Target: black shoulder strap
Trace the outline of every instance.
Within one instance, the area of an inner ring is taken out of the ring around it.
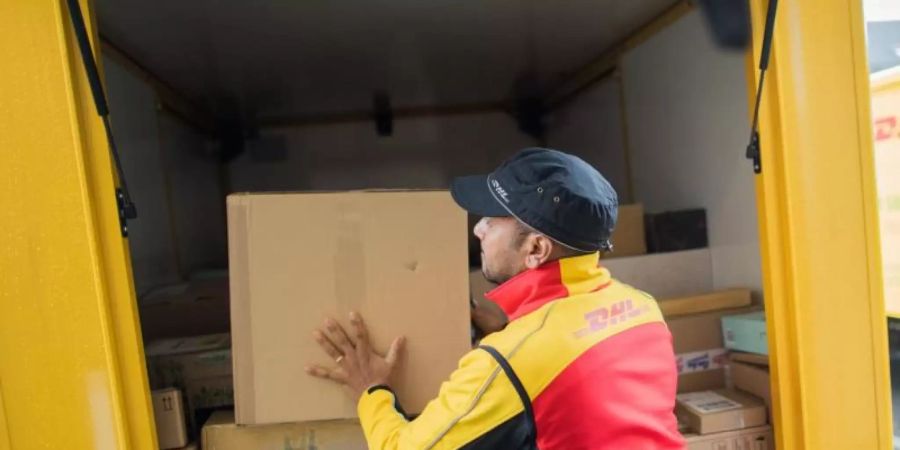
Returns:
[[[536,448],[536,427],[532,403],[525,389],[520,380],[505,357],[496,349],[490,346],[483,345],[478,347],[486,351],[495,359],[506,375],[512,384],[523,404],[527,422],[530,428],[528,432],[528,441],[532,448]]]

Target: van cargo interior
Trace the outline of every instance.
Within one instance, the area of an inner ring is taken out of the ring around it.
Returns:
[[[145,341],[229,332],[226,196],[233,193],[399,189],[447,189],[452,177],[488,172],[521,148],[540,146],[574,153],[595,166],[617,190],[621,205],[641,204],[645,215],[684,211],[702,215],[706,232],[685,258],[702,258],[710,292],[746,287],[758,309],[761,303],[762,282],[753,167],[745,156],[755,89],[746,77],[756,68],[744,53],[715,41],[706,12],[692,2],[667,0],[461,1],[344,0],[287,2],[266,0],[252,2],[96,0],[104,79],[124,174],[139,215],[128,223],[133,275]],[[174,316],[166,302],[177,296],[205,299],[189,313]],[[615,278],[617,266],[627,270],[629,256],[605,255]],[[477,241],[470,237],[471,266],[478,269]],[[687,288],[670,291],[671,296],[706,294]],[[672,251],[650,239],[650,253]]]

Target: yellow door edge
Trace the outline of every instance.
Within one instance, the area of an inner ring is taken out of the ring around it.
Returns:
[[[14,448],[156,449],[154,426],[126,244],[119,232],[113,173],[102,124],[96,113],[70,23],[66,1],[50,2],[0,2],[0,50],[7,68],[0,77],[0,94],[7,108],[0,108],[0,144],[4,149],[4,164],[0,166],[0,178],[5,183],[0,195],[4,252],[0,254],[0,272],[5,276],[0,288],[0,376],[2,387],[3,438]],[[96,29],[88,0],[79,2],[95,43]]]
[[[890,448],[891,442],[886,340],[876,222],[873,215],[874,187],[864,40],[860,1],[842,0],[834,2],[780,2],[760,119],[762,162],[763,172],[756,179],[765,298],[773,375],[774,422],[778,449],[803,449]],[[748,72],[754,89],[758,75],[756,70],[767,2],[755,0],[750,3],[755,42],[752,56],[748,56]]]

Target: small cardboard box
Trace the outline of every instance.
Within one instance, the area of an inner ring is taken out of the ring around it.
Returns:
[[[367,323],[374,349],[385,352],[394,338],[404,336],[408,342],[394,381],[400,403],[411,413],[419,413],[457,366],[460,357],[471,349],[466,213],[456,205],[447,191],[361,191],[320,193],[234,194],[227,198],[236,423],[261,424],[349,418],[356,417],[356,400],[348,398],[339,384],[309,376],[304,367],[314,363],[332,367],[335,363],[311,337],[328,316],[346,325],[349,312],[358,311]]]
[[[158,442],[160,449],[175,449],[185,447],[188,442],[184,408],[180,390],[173,388],[152,391],[151,396],[155,418]]]
[[[768,355],[768,346],[765,316],[764,311],[758,311],[752,313],[722,317],[722,329],[726,348],[746,352]]]
[[[690,314],[694,314],[725,309],[750,306],[752,303],[751,293],[749,289],[737,288],[713,292],[706,294],[665,299],[658,302],[661,312],[668,318]]]
[[[232,373],[231,339],[228,333],[159,340],[148,344],[145,349],[148,360],[150,382],[153,388],[177,387],[183,391],[189,422],[194,430],[198,428],[194,422],[195,413],[198,409],[230,406],[234,404]]]
[[[686,450],[775,450],[772,428],[769,426],[762,427],[758,427],[707,435],[685,434]]]
[[[766,425],[766,408],[762,400],[747,394],[732,390],[717,390],[686,393],[677,395],[676,415],[681,423],[685,424],[694,432],[704,435]]]
[[[772,399],[770,379],[770,374],[767,366],[761,366],[743,363],[736,361],[732,358],[730,365],[731,377],[734,387],[737,389],[751,394],[762,399],[766,405],[769,411],[771,411]]]
[[[203,450],[248,450],[279,449],[302,450],[364,450],[368,448],[364,435],[358,421],[352,419],[282,424],[247,426],[235,425],[233,411],[216,411],[203,427],[201,441]]]
[[[601,259],[600,264],[610,270],[613,278],[642,290],[659,299],[696,295],[713,291],[713,275],[710,249],[698,249],[677,252],[653,254],[621,258]]]
[[[617,222],[613,233],[610,239],[613,245],[613,251],[603,255],[604,259],[643,255],[647,253],[643,205],[639,204],[634,204],[630,205],[619,205],[618,212]]]
[[[754,310],[749,308],[721,310],[666,318],[666,322],[673,337],[673,344],[679,371],[678,392],[689,392],[725,388],[725,368],[727,361],[727,351],[724,347],[721,326],[721,318],[726,315],[741,313]]]

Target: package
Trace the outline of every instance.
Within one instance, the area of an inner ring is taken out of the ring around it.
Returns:
[[[686,392],[725,388],[725,366],[727,362],[727,351],[724,346],[721,328],[721,318],[726,315],[741,313],[754,310],[750,308],[739,308],[673,317],[666,317],[666,322],[673,337],[673,344],[676,355],[679,375],[678,392]]]
[[[679,422],[685,424],[694,432],[701,435],[730,431],[759,426],[766,424],[766,407],[762,401],[754,396],[733,390],[711,390],[678,394],[676,398],[676,415]]]
[[[768,351],[767,331],[766,328],[765,315],[763,311],[758,311],[752,313],[722,317],[722,328],[726,348],[734,350],[767,355]]]
[[[683,315],[694,314],[731,308],[750,306],[752,302],[751,293],[749,289],[736,288],[705,294],[667,299],[662,300],[658,302],[660,308],[663,314],[667,317],[673,317]]]
[[[658,299],[696,295],[713,291],[713,275],[710,249],[699,249],[678,252],[664,253],[601,260],[601,265],[610,270],[613,278],[646,292]]]
[[[775,450],[774,440],[771,426],[763,426],[707,435],[685,434],[686,450]]]
[[[617,222],[613,233],[610,239],[613,245],[613,251],[603,255],[603,259],[610,258],[618,258],[639,255],[643,255],[647,253],[647,247],[645,239],[644,216],[644,210],[642,204],[635,204],[631,205],[619,205],[618,212]]]
[[[767,366],[760,366],[739,362],[732,359],[730,362],[730,373],[734,388],[751,394],[762,399],[771,412],[772,399],[770,379],[770,374]]]
[[[203,450],[246,450],[279,449],[302,450],[364,450],[368,448],[364,435],[358,421],[350,419],[312,422],[246,426],[239,426],[234,423],[234,414],[230,411],[215,411],[203,427],[201,441]]]
[[[184,408],[180,390],[173,388],[152,391],[151,396],[157,433],[159,449],[175,449],[185,447],[188,443]]]
[[[678,251],[691,249],[704,248],[708,246],[706,212],[703,208],[686,210],[666,212],[646,215],[645,223],[647,247],[649,252],[654,253]]]
[[[151,386],[155,388],[177,387],[182,390],[188,413],[188,422],[192,429],[197,429],[194,419],[197,411],[201,409],[230,406],[234,404],[232,373],[231,338],[228,333],[212,335],[160,340],[152,342],[145,347]]]
[[[394,338],[404,336],[408,342],[394,382],[401,405],[411,413],[420,412],[456,367],[459,359],[471,348],[466,216],[445,190],[284,194],[238,194],[227,197],[236,419],[238,424],[262,424],[356,417],[356,404],[337,384],[309,376],[304,369],[310,364],[335,365],[311,336],[329,316],[348,326],[348,312],[358,311],[367,323],[374,349],[385,352]]]
[[[144,340],[148,342],[161,339],[206,335],[230,332],[229,311],[228,278],[226,276],[188,281],[157,289],[143,296],[139,300],[141,326]]]

